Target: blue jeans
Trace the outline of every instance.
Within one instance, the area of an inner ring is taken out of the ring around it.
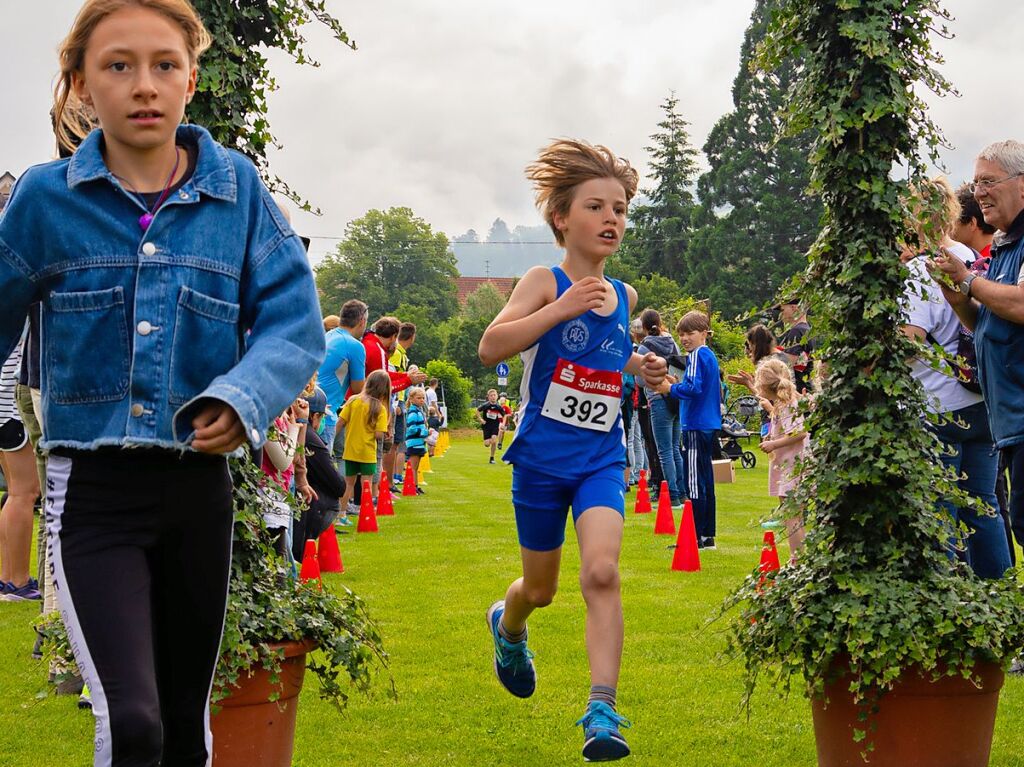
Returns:
[[[669,412],[664,398],[660,396],[650,397],[651,423],[664,480],[667,482],[670,496],[674,506],[686,497],[683,486],[685,479],[683,460],[680,448],[681,433],[678,413],[674,415]]]
[[[647,457],[644,447],[643,435],[641,429],[638,411],[633,411],[627,446],[627,455],[630,468],[630,481],[634,483],[639,480],[639,471],[648,468]]]
[[[931,428],[942,443],[954,453],[942,456],[943,465],[954,470],[966,478],[959,480],[959,487],[997,512],[999,507],[995,492],[998,457],[994,446],[984,403],[979,403],[950,413],[949,420]],[[1011,565],[1007,538],[1002,517],[981,515],[972,510],[953,507],[949,502],[942,503],[955,522],[963,522],[970,533],[967,540],[966,560],[980,578],[1000,578]]]

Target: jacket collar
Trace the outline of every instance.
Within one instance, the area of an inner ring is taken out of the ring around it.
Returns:
[[[179,125],[176,134],[178,142],[194,143],[199,147],[195,171],[189,183],[199,192],[218,199],[235,203],[237,196],[237,178],[228,152],[214,140],[207,130],[197,125]],[[102,129],[94,129],[82,142],[70,159],[67,175],[68,186],[71,190],[84,183],[100,179],[107,179],[113,184],[119,184],[105,164],[102,154]]]
[[[993,239],[992,246],[994,250],[1003,250],[1007,246],[1012,244],[1024,237],[1024,210],[1023,208],[1008,228],[1007,232],[997,232]]]

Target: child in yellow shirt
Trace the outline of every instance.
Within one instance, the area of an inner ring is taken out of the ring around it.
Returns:
[[[383,439],[388,429],[388,405],[391,393],[391,385],[388,373],[378,369],[369,375],[361,392],[347,401],[339,414],[339,421],[346,429],[343,455],[346,485],[345,494],[341,501],[341,509],[347,509],[353,495],[356,482],[369,478],[374,504],[377,497],[377,472],[376,454],[377,442]]]

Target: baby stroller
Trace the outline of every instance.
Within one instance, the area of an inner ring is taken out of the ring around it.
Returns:
[[[752,396],[743,396],[734,401],[722,420],[722,433],[720,437],[721,451],[733,461],[739,459],[743,468],[754,468],[756,464],[756,456],[752,451],[743,449],[739,442],[741,438],[751,439],[757,433],[748,429],[751,422],[759,421],[760,406],[756,398]]]

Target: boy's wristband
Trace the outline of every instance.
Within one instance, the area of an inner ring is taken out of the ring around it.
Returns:
[[[308,424],[308,419],[299,418],[295,419],[295,423],[300,424]]]

